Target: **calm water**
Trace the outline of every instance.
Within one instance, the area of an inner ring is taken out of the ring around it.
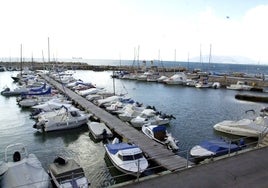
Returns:
[[[179,145],[181,150],[186,150],[205,139],[211,139],[221,136],[213,130],[213,125],[219,122],[227,119],[234,120],[250,116],[244,112],[252,108],[258,112],[266,104],[241,101],[236,100],[234,97],[237,92],[232,90],[220,89],[216,90],[212,89],[200,89],[178,86],[172,86],[161,84],[127,80],[117,80],[116,78],[115,83],[116,93],[128,93],[128,96],[135,100],[148,105],[154,105],[158,110],[168,114],[172,114],[176,117],[168,127],[168,131],[172,132],[172,135],[180,141]],[[7,145],[18,142],[26,144],[30,153],[35,153],[42,163],[45,168],[52,162],[57,155],[64,155],[76,159],[84,168],[87,176],[95,187],[101,186],[103,181],[112,177],[107,165],[110,166],[110,163],[104,160],[105,153],[102,142],[96,143],[91,140],[87,126],[82,128],[73,130],[47,133],[43,134],[38,132],[32,128],[34,121],[29,118],[30,111],[22,109],[18,106],[14,97],[4,97],[0,95],[0,158],[3,158],[4,150]],[[90,81],[100,87],[103,87],[110,91],[113,91],[113,80],[110,78],[111,72],[76,71],[74,76],[85,81]],[[0,72],[0,85],[1,91],[4,86],[15,87],[10,76],[17,73],[13,72]]]

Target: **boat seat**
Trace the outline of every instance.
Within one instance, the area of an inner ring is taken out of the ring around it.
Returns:
[[[58,156],[54,161],[54,163],[58,163],[60,165],[64,165],[68,162],[62,157]]]
[[[77,117],[78,115],[79,114],[75,111],[72,111],[70,112],[73,117]]]
[[[20,161],[21,160],[21,156],[19,152],[17,150],[15,153],[14,151],[13,157],[13,161],[16,162]]]

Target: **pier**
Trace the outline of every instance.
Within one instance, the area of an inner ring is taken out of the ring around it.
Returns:
[[[170,171],[178,171],[186,168],[189,166],[193,165],[193,163],[184,158],[177,155],[172,152],[162,145],[152,140],[147,137],[142,133],[133,127],[122,121],[118,118],[102,109],[71,90],[63,86],[63,85],[51,78],[46,75],[42,74],[41,76],[48,82],[60,91],[66,95],[77,105],[81,106],[85,110],[91,113],[96,117],[106,124],[112,131],[116,133],[129,142],[139,146],[146,156],[157,163],[157,164]]]

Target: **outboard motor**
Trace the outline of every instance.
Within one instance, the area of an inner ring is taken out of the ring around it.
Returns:
[[[169,149],[172,149],[172,151],[178,151],[179,147],[177,146],[177,142],[175,140],[172,136],[171,134],[167,134],[168,137],[167,137],[166,141],[165,141]]]
[[[15,153],[14,151],[13,157],[13,161],[16,162],[20,161],[21,160],[21,156],[19,152],[17,150]]]

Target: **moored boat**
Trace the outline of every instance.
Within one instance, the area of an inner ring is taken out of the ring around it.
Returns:
[[[91,115],[89,114],[84,113],[81,111],[77,109],[73,108],[66,108],[64,105],[63,107],[66,111],[65,113],[55,114],[54,116],[50,117],[41,117],[36,124],[33,125],[33,129],[34,128],[43,132],[45,132],[61,130],[76,128],[77,128],[87,123],[88,119]]]
[[[96,140],[111,138],[113,137],[113,135],[110,129],[103,123],[98,122],[94,122],[88,121],[87,124],[89,129],[93,136]]]
[[[195,159],[193,160],[197,162],[203,160],[207,158],[219,156],[234,152],[235,152],[241,149],[242,146],[244,146],[242,139],[240,145],[233,143],[232,144],[230,140],[229,142],[223,139],[216,139],[214,140],[208,140],[204,141],[199,144],[195,146],[190,150],[190,155]]]
[[[172,85],[180,85],[185,84],[187,79],[187,75],[184,73],[182,72],[178,72],[180,73],[177,73],[172,76],[171,77],[164,80],[163,81],[164,83]]]
[[[113,142],[114,143],[106,144],[104,145],[106,153],[115,167],[120,171],[127,174],[136,176],[144,172],[148,167],[148,163],[147,159],[143,156],[143,154],[141,150],[138,146],[129,144],[127,143],[119,142],[117,138],[115,138]]]
[[[78,187],[85,188],[89,187],[89,183],[90,184],[88,180],[85,176],[83,168],[73,159],[69,159],[61,157],[57,157],[52,164],[49,165],[49,173],[53,181],[57,188],[74,188]]]
[[[235,84],[231,84],[231,85],[226,87],[227,89],[236,90],[243,90],[248,91],[252,89],[253,87],[247,84],[246,82],[242,81],[237,81],[237,83]]]
[[[35,154],[28,154],[28,151],[25,145],[21,143],[18,143],[7,146],[5,150],[5,161],[1,164],[0,168],[0,172],[3,173],[1,182],[0,187],[6,188],[13,187],[34,188],[38,187],[39,188],[45,188],[49,187],[50,182],[49,177],[45,170],[43,168],[40,161],[38,159]],[[10,160],[10,153],[13,153],[13,161]]]
[[[142,131],[145,135],[154,140],[162,144],[167,146],[167,148],[173,150],[173,151],[177,151],[179,149],[177,145],[178,141],[174,138],[172,137],[171,133],[168,133],[166,129],[166,126],[156,125],[146,124],[142,126]]]
[[[234,135],[250,137],[258,137],[262,134],[268,133],[268,117],[266,116],[262,117],[260,116],[252,120],[250,119],[244,119],[236,121],[228,120],[223,121],[218,123],[213,126],[214,129],[220,132],[222,132]]]

